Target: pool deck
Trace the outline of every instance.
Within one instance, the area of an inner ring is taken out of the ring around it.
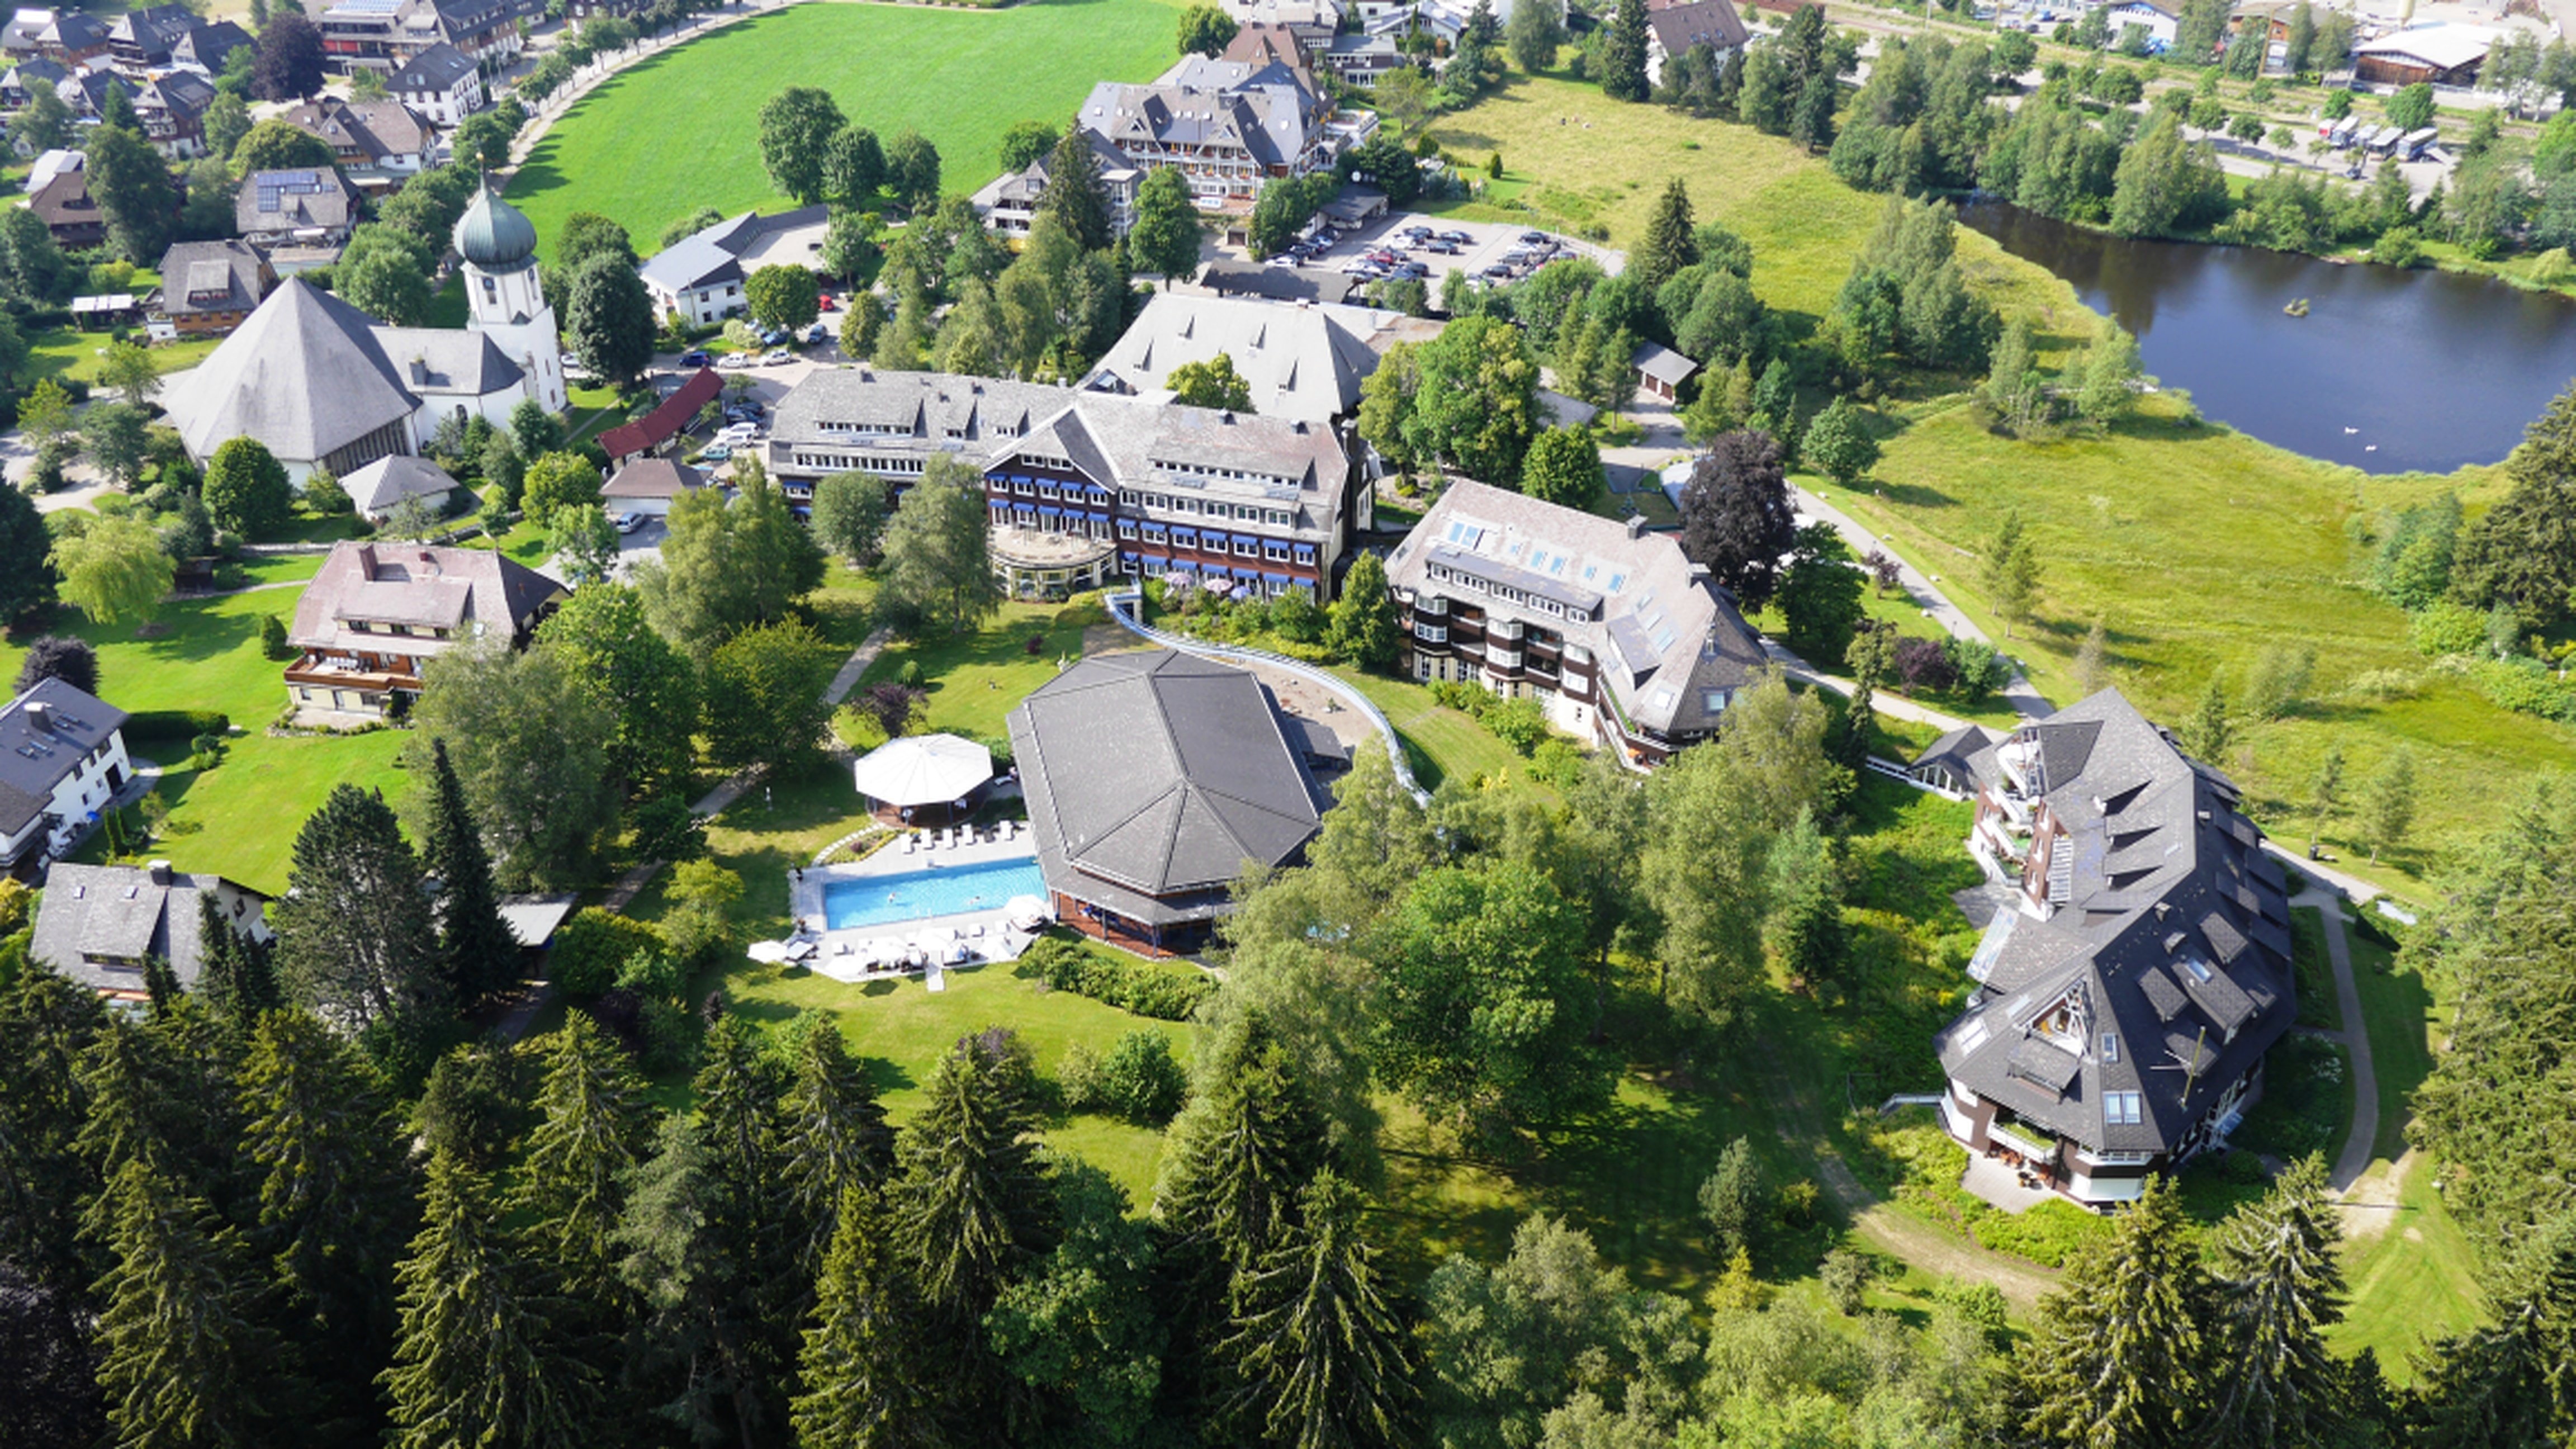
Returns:
[[[957,847],[905,850],[899,837],[858,863],[803,868],[790,876],[791,910],[800,933],[795,940],[816,943],[813,952],[797,961],[822,976],[853,983],[925,974],[929,990],[943,989],[938,963],[927,967],[892,964],[926,932],[952,933],[978,963],[1015,960],[1035,938],[1031,932],[1015,928],[1009,912],[998,904],[992,908],[837,930],[826,928],[825,889],[833,883],[872,880],[939,869],[1035,861],[1035,843],[1024,827],[1013,839],[983,839]],[[926,845],[930,832],[913,837]]]

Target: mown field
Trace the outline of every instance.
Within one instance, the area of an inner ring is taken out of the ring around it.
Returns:
[[[804,4],[724,28],[613,76],[557,120],[509,185],[509,198],[528,214],[549,247],[573,210],[595,211],[622,223],[647,255],[668,223],[706,206],[726,212],[793,205],[771,190],[757,150],[758,109],[775,92],[796,84],[828,89],[851,119],[889,140],[909,126],[939,147],[947,192],[971,192],[996,174],[1000,135],[1015,120],[1038,119],[1061,125],[1098,80],[1149,80],[1174,58],[1177,7],[1154,0],[1038,0],[1001,11],[859,4]]]

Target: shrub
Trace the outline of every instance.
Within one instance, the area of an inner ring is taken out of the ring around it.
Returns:
[[[648,947],[634,952],[619,970],[615,984],[617,988],[631,991],[646,999],[674,999],[681,995],[687,984],[682,968],[670,953]]]
[[[228,716],[219,711],[185,710],[139,711],[129,716],[122,733],[130,747],[138,747],[146,741],[184,743],[206,734],[224,735],[231,728]]]
[[[2486,659],[2472,661],[2469,677],[2481,693],[2501,708],[2555,720],[2576,722],[2576,682],[2561,677],[2533,658],[2519,657],[2504,660]]]
[[[1849,1316],[1858,1316],[1866,1307],[1866,1289],[1877,1275],[1876,1264],[1870,1257],[1837,1247],[1826,1254],[1820,1266],[1820,1281],[1827,1296],[1839,1312]]]
[[[1102,1109],[1106,1104],[1101,1078],[1101,1064],[1098,1056],[1083,1044],[1077,1043],[1068,1048],[1056,1076],[1057,1093],[1062,1106],[1068,1111],[1089,1111]]]
[[[1123,1034],[1098,1066],[1099,1090],[1106,1107],[1142,1125],[1161,1127],[1179,1110],[1187,1094],[1186,1072],[1173,1054],[1168,1038],[1160,1031],[1140,1028]]]
[[[1978,1220],[1973,1231],[1979,1244],[1991,1250],[2015,1254],[2046,1267],[2061,1268],[2077,1254],[2099,1245],[2111,1232],[2108,1221],[2064,1200],[2053,1199],[2039,1203],[2019,1215],[1996,1213]]]
[[[1952,637],[1941,641],[1941,651],[1951,667],[1954,677],[1952,688],[1969,697],[1981,696],[2002,688],[2010,676],[2009,665],[1994,645],[1971,639]]]
[[[1214,989],[1214,982],[1194,968],[1137,961],[1111,955],[1062,937],[1047,937],[1034,944],[1021,958],[1014,972],[1021,977],[1041,980],[1051,988],[1073,992],[1141,1016],[1162,1020],[1185,1021]]]
[[[2430,657],[2481,652],[2487,642],[2488,620],[2483,613],[2446,601],[2434,604],[2415,615],[2410,625],[2410,640],[2419,653]]]
[[[1935,1301],[1983,1331],[1990,1348],[2000,1351],[2009,1345],[2008,1305],[1999,1288],[1990,1283],[1970,1282],[1944,1278],[1935,1291]]]
[[[1907,693],[1930,692],[1939,693],[1948,691],[1957,684],[1957,667],[1939,641],[1908,636],[1897,643],[1893,663],[1895,675]]]
[[[557,933],[549,955],[550,978],[567,997],[577,1001],[598,998],[615,988],[629,961],[640,951],[662,951],[666,944],[660,933],[649,925],[590,906],[579,912]]]
[[[1488,730],[1518,754],[1528,758],[1548,735],[1548,728],[1542,707],[1536,698],[1524,697],[1496,702],[1484,715],[1483,722]]]
[[[263,656],[272,661],[285,661],[295,659],[300,651],[289,642],[286,627],[278,614],[267,614],[262,617],[260,628],[260,639]]]

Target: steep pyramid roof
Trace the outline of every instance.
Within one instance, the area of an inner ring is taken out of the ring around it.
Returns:
[[[298,278],[288,278],[227,338],[165,403],[193,455],[205,457],[234,436],[255,436],[282,460],[316,461],[388,424],[408,419],[420,405],[389,361],[366,314]]]

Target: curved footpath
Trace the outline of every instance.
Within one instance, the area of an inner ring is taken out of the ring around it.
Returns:
[[[1130,588],[1106,593],[1103,597],[1113,619],[1128,631],[1144,639],[1184,653],[1229,662],[1254,663],[1283,670],[1333,693],[1369,720],[1382,737],[1398,782],[1420,802],[1427,804],[1430,797],[1417,783],[1405,758],[1401,738],[1392,723],[1371,700],[1337,676],[1293,658],[1255,649],[1213,643],[1147,626],[1132,609],[1141,603],[1141,590]]]

